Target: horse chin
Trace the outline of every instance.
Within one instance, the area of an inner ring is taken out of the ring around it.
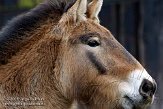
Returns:
[[[136,101],[131,98],[127,96],[126,95],[123,99],[122,104],[121,102],[123,109],[145,109],[150,105],[152,104],[152,100],[148,102],[149,103],[142,101],[144,100],[138,101]]]
[[[126,96],[122,103],[122,107],[125,109],[137,109],[135,104],[133,100]]]

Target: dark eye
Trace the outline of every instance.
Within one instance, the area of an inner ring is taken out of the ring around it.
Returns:
[[[90,39],[90,41],[89,39],[87,45],[89,45],[91,47],[96,47],[100,45],[100,42],[99,41],[94,39]]]

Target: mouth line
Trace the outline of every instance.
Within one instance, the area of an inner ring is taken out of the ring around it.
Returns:
[[[135,103],[130,97],[126,95],[124,98],[126,98],[127,101],[132,105],[132,109],[136,109],[136,107]]]
[[[134,102],[130,97],[126,96],[123,98],[125,98],[131,102],[133,105]]]
[[[126,95],[126,96],[123,97],[126,99],[126,100],[128,104],[126,104],[131,106],[131,108],[129,109],[144,109],[144,108],[149,106],[149,101],[144,102],[146,101],[137,102],[135,101],[130,97]],[[141,102],[142,102],[142,103],[141,104]]]

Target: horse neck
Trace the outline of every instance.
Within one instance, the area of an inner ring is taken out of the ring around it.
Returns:
[[[66,101],[61,92],[63,91],[57,87],[61,87],[59,83],[60,82],[56,80],[57,70],[55,73],[54,69],[60,69],[56,67],[59,44],[55,41],[54,40],[55,35],[51,36],[50,32],[51,32],[54,26],[60,18],[60,16],[55,13],[53,14],[55,15],[49,14],[51,15],[45,17],[47,18],[44,22],[40,22],[38,27],[33,29],[34,30],[28,33],[27,33],[25,37],[30,37],[30,40],[24,45],[20,48],[19,52],[17,52],[14,57],[13,55],[12,57],[6,65],[1,65],[0,68],[0,83],[2,87],[3,92],[4,92],[3,96],[10,97],[16,96],[19,97],[32,97],[34,96],[43,97],[46,101],[49,107],[55,106],[57,105],[58,107],[54,109],[61,109],[64,107],[69,107],[70,103],[69,101]],[[62,103],[60,102],[63,101]]]
[[[10,60],[10,63],[4,66],[1,66],[0,71],[0,75],[2,74],[1,78],[1,83],[5,94],[3,95],[8,96],[15,96],[19,97],[23,96],[28,97],[37,96],[41,98],[44,98],[49,107],[53,107],[55,109],[63,109],[63,107],[67,109],[70,105],[70,101],[66,100],[61,92],[63,92],[64,91],[60,88],[62,87],[57,77],[58,76],[60,75],[60,65],[59,65],[57,60],[59,49],[59,44],[54,41],[53,40],[53,39],[47,37],[51,37],[49,33],[47,36],[44,36],[48,38],[44,38],[39,40],[39,41],[28,48],[28,45],[21,53],[21,51],[15,56]],[[9,84],[13,84],[11,85],[9,87]]]

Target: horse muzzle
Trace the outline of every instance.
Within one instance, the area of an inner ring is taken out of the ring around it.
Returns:
[[[155,94],[157,87],[157,85],[154,79],[148,74],[146,70],[142,69],[144,70],[136,70],[131,72],[127,81],[124,81],[120,83],[119,88],[120,93],[122,98],[121,103],[123,108],[126,109],[144,109],[153,103]]]

